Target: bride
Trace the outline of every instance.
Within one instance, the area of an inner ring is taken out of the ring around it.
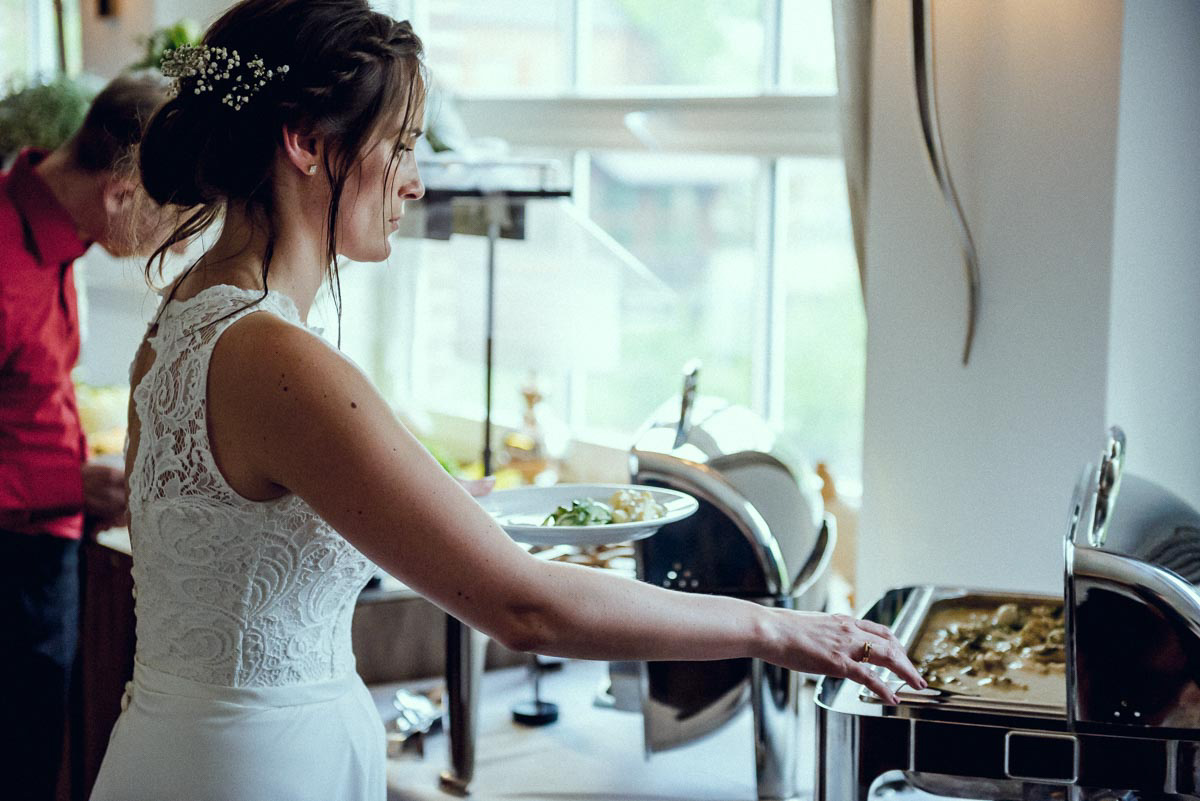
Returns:
[[[363,373],[304,324],[322,282],[337,280],[337,256],[363,262],[383,261],[405,204],[424,193],[412,152],[425,102],[421,44],[409,25],[370,10],[365,0],[242,0],[208,29],[202,46],[173,52],[163,69],[178,78],[178,94],[158,110],[145,133],[140,158],[143,182],[155,201],[188,209],[162,251],[222,220],[221,234],[201,259],[171,286],[133,364],[127,460],[137,612],[136,665],[92,799],[382,800],[386,795],[384,731],[369,694],[355,671],[349,626],[356,596],[377,564],[452,614],[511,648],[584,659],[705,660],[753,656],[799,671],[846,676],[893,698],[864,662],[885,665],[918,687],[924,684],[887,628],[841,616],[772,609],[730,598],[679,593],[576,566],[538,560],[513,543],[403,427]]]

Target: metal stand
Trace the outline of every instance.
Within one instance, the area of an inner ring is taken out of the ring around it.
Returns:
[[[481,679],[482,660],[476,659],[472,639],[474,631],[452,616],[446,615],[445,670],[447,693],[447,730],[450,764],[440,777],[441,786],[447,791],[464,796],[469,793],[469,783],[473,779],[478,701],[478,689]]]
[[[446,692],[448,713],[447,728],[450,764],[440,777],[441,786],[448,791],[466,796],[473,777],[477,728],[478,696],[483,667],[483,654],[476,651],[472,641],[473,630],[452,616],[446,615]],[[570,191],[538,191],[511,193],[448,193],[462,197],[481,197],[484,203],[487,223],[487,258],[485,338],[485,404],[483,458],[484,475],[490,475],[492,470],[492,410],[495,254],[502,226],[507,220],[509,202],[536,197],[548,198],[569,196]]]
[[[446,675],[448,719],[447,729],[450,765],[439,777],[443,788],[460,795],[469,795],[469,784],[473,777],[477,728],[478,690],[482,672],[482,660],[477,658],[471,642],[473,631],[453,616],[446,615]],[[485,346],[485,407],[483,453],[483,475],[490,475],[492,466],[491,424],[493,369],[495,251],[505,208],[503,198],[488,198],[486,203],[488,227],[487,232]]]
[[[522,725],[533,727],[543,726],[556,722],[559,716],[558,704],[541,700],[540,692],[540,681],[543,671],[543,667],[537,656],[533,654],[532,667],[534,679],[534,698],[530,701],[519,703],[512,708],[513,721]]]
[[[489,198],[486,203],[487,219],[487,241],[486,280],[485,289],[486,297],[485,332],[485,402],[484,435],[482,456],[484,477],[490,475],[492,471],[491,423],[493,376],[494,314],[495,294],[494,288],[495,272],[495,250],[506,209],[503,199]]]

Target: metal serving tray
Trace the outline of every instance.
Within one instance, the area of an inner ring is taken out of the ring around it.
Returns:
[[[904,605],[893,626],[893,631],[915,664],[920,657],[915,648],[922,641],[932,619],[938,611],[948,606],[992,608],[1007,603],[1026,605],[1049,604],[1063,605],[1062,597],[1048,595],[961,589],[932,586],[922,586],[914,589]],[[914,690],[888,669],[879,666],[875,671],[889,686],[894,687],[902,705],[935,706],[948,711],[964,711],[1006,713],[1062,718],[1066,716],[1066,683],[1065,670],[1062,679],[1063,690],[1060,703],[1046,703],[1022,697],[1020,689],[1006,690],[1003,696],[971,694],[968,689],[937,694]],[[868,703],[883,704],[883,700],[864,686],[860,691],[860,698]]]

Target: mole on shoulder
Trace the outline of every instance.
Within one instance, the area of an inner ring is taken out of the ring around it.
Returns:
[[[357,403],[352,401],[350,404],[351,408],[357,408]]]

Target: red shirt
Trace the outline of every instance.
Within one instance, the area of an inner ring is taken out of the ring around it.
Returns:
[[[0,174],[0,529],[78,538],[82,530],[83,491],[81,470],[87,451],[70,374],[79,354],[80,343],[73,263],[91,244],[80,239],[75,223],[34,169],[46,153],[28,150],[21,153],[8,175]]]

